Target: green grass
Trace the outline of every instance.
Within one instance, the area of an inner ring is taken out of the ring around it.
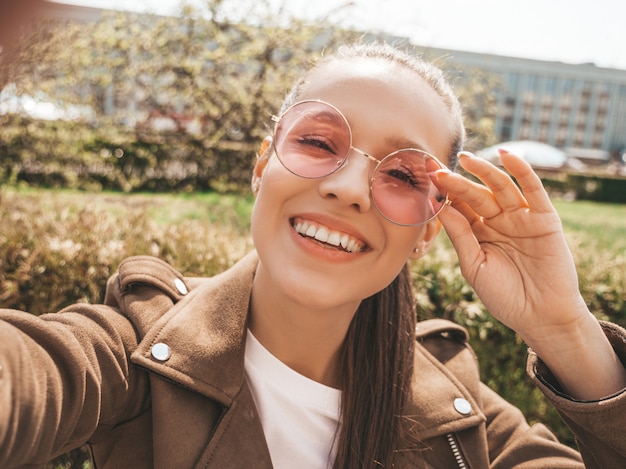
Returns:
[[[554,204],[562,220],[565,234],[574,234],[584,237],[583,244],[587,246],[606,250],[626,252],[626,205],[581,201],[568,202],[556,200]]]
[[[38,204],[41,209],[54,210],[63,205],[71,212],[76,212],[86,208],[105,211],[117,217],[133,212],[142,212],[151,220],[160,225],[170,225],[188,221],[204,221],[212,224],[227,225],[243,233],[249,231],[251,214],[254,200],[251,194],[241,195],[214,193],[216,192],[170,194],[156,193],[85,192],[70,190],[52,190],[28,188],[3,189]]]

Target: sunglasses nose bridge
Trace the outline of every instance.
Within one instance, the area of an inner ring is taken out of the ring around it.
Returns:
[[[370,154],[353,146],[354,145],[350,145],[350,149],[355,152],[368,159],[376,165],[378,165],[381,161]]]

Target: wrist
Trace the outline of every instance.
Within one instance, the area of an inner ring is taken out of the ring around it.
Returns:
[[[599,322],[594,316],[589,313],[579,320],[553,335],[554,340],[550,340],[551,334],[547,334],[540,340],[534,342],[526,341],[533,351],[547,367],[561,386],[563,391],[575,399],[586,401],[601,399],[616,393],[626,388],[626,370],[614,351]]]
[[[558,323],[533,325],[523,330],[517,331],[521,338],[539,355],[554,355],[562,353],[574,353],[581,352],[587,348],[590,333],[598,337],[603,334],[598,321],[588,309],[584,306],[583,308],[577,307],[578,311],[572,313],[572,309],[568,310],[569,320]]]

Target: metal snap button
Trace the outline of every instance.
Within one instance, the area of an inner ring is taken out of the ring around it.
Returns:
[[[156,343],[151,348],[151,354],[156,360],[163,361],[167,361],[171,356],[171,350],[169,346],[163,343]]]
[[[175,286],[180,294],[185,295],[188,293],[188,290],[186,286],[182,280],[178,278],[177,277],[174,281]]]
[[[471,413],[472,411],[472,405],[466,399],[462,398],[456,398],[453,405],[457,412],[458,412],[463,415],[467,415]]]

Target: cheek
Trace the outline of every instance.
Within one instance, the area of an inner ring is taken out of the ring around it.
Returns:
[[[261,244],[267,236],[266,233],[273,222],[269,220],[273,219],[271,207],[276,206],[276,203],[272,201],[272,189],[266,185],[262,185],[261,189],[257,194],[251,214],[251,233],[254,244],[257,245]]]
[[[281,214],[286,203],[296,195],[300,189],[299,178],[286,171],[280,163],[275,157],[271,157],[263,171],[259,186],[259,190],[256,196],[251,216],[251,231],[254,243],[260,242],[269,235],[273,228],[278,226]]]
[[[283,196],[283,193],[290,192],[297,190],[298,184],[302,179],[294,175],[284,168],[284,167],[273,153],[268,160],[264,168],[259,181],[259,193],[257,199],[261,196],[276,198]]]
[[[388,234],[387,239],[388,244],[386,249],[387,263],[390,269],[398,273],[407,262],[415,257],[415,248],[419,248],[426,232],[425,227],[394,227],[393,232]]]
[[[369,282],[368,288],[372,291],[382,290],[399,274],[413,253],[415,247],[423,237],[425,231],[425,227],[402,227],[394,225],[386,228],[386,246],[380,251],[374,267],[378,275],[368,276]],[[384,223],[391,223],[385,220]]]

